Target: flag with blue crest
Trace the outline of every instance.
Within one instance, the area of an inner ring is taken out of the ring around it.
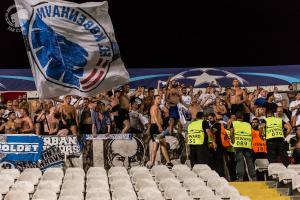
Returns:
[[[107,91],[116,86],[124,84],[128,82],[129,76],[121,59],[118,45],[116,41],[113,28],[110,17],[108,13],[108,6],[107,2],[91,2],[80,4],[65,1],[55,0],[50,1],[32,0],[15,0],[18,10],[18,14],[24,40],[36,85],[40,98],[50,98],[65,95],[91,96],[101,92]]]

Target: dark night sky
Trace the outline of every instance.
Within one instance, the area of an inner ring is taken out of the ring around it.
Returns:
[[[213,66],[246,66],[292,64],[300,64],[300,1],[276,1],[245,1],[221,0],[217,1],[211,0],[196,0],[192,1],[184,0],[165,1],[167,0],[153,1],[109,0],[110,13],[120,48],[122,58],[127,67],[190,67]],[[6,24],[3,14],[7,8],[14,1],[6,0],[1,3],[0,18],[1,47],[1,57],[0,68],[20,68],[29,67],[22,39],[20,34],[10,33],[6,30]],[[82,3],[85,0],[74,0]]]

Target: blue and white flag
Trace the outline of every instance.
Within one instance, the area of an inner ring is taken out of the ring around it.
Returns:
[[[50,98],[63,95],[70,95],[89,96],[109,90],[114,87],[128,82],[129,76],[120,57],[119,49],[115,37],[113,28],[110,17],[108,13],[108,6],[107,2],[91,2],[80,4],[58,0],[15,0],[23,36],[24,36],[28,55],[36,85],[40,98]]]

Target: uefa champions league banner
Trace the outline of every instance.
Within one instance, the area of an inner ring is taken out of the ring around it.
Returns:
[[[6,134],[8,135],[0,135],[0,162],[5,161],[29,161],[33,162],[39,160],[41,156],[43,145],[43,139],[40,137],[33,135],[10,135]]]
[[[40,98],[50,98],[65,95],[91,96],[101,92],[109,90],[116,86],[121,85],[128,82],[129,76],[121,59],[113,28],[110,17],[108,13],[108,5],[106,1],[102,2],[92,2],[80,4],[58,0],[45,1],[39,0],[15,0],[21,27],[36,87]]]

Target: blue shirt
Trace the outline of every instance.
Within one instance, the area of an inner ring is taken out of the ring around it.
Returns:
[[[96,129],[98,134],[101,133],[107,133],[108,129],[107,131],[107,126],[110,125],[111,125],[111,120],[108,113],[103,113],[103,118],[101,121],[99,117],[99,112],[92,111],[91,114],[92,119],[92,123],[96,125]]]

